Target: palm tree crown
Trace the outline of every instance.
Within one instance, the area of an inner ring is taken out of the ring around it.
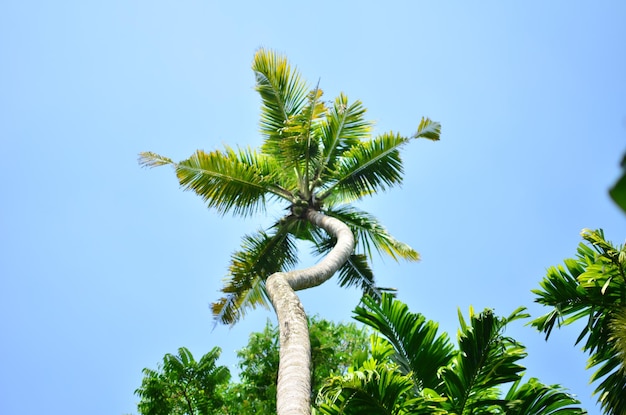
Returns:
[[[307,212],[313,210],[346,223],[354,234],[357,248],[339,271],[340,286],[358,285],[368,294],[379,297],[383,289],[376,286],[367,259],[373,250],[387,254],[396,259],[418,260],[420,255],[410,247],[394,239],[374,217],[347,204],[401,183],[403,170],[399,149],[412,138],[439,139],[440,125],[425,118],[421,120],[416,133],[410,137],[390,132],[371,138],[372,123],[365,119],[365,109],[360,101],[350,102],[343,92],[331,103],[322,100],[322,90],[318,87],[309,89],[296,70],[289,65],[286,58],[268,50],[260,49],[255,55],[252,67],[256,78],[256,88],[262,100],[260,128],[264,140],[260,150],[228,147],[210,152],[199,150],[186,160],[176,163],[170,159],[151,152],[140,153],[140,162],[146,166],[173,165],[182,188],[196,192],[212,208],[223,214],[229,213],[238,216],[248,216],[264,210],[269,199],[285,203],[287,213],[268,229],[244,237],[241,248],[233,254],[223,290],[224,296],[211,307],[216,319],[224,323],[234,323],[249,308],[267,304],[264,282],[273,273],[289,269],[297,262],[295,239],[312,242],[317,254],[325,254],[333,248],[333,237],[322,231],[307,219]]]

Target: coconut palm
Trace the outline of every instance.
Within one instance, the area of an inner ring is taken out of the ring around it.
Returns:
[[[233,254],[222,297],[211,307],[217,321],[232,324],[251,308],[271,302],[277,315],[280,331],[280,363],[277,404],[279,413],[308,413],[310,388],[309,340],[305,313],[295,291],[320,285],[338,271],[338,281],[341,286],[357,285],[366,293],[378,297],[386,290],[377,286],[367,259],[374,249],[397,259],[418,260],[418,253],[407,245],[394,239],[374,217],[349,204],[402,182],[403,169],[399,150],[413,138],[439,139],[440,125],[423,117],[415,133],[409,137],[391,132],[371,137],[372,124],[364,118],[365,109],[360,101],[351,101],[342,93],[331,104],[322,100],[322,90],[318,87],[310,89],[284,57],[261,48],[255,55],[252,66],[262,103],[260,129],[264,140],[260,150],[227,147],[207,153],[199,150],[189,158],[177,163],[168,158],[149,152],[140,154],[140,162],[146,166],[172,165],[183,189],[194,191],[219,213],[245,217],[265,210],[267,202],[274,201],[284,204],[287,213],[269,228],[244,237],[241,249]],[[297,261],[296,240],[308,241],[323,258],[315,266],[301,270],[293,270]]]
[[[591,382],[600,382],[594,391],[605,413],[619,415],[626,414],[626,246],[616,246],[605,240],[603,231],[583,229],[581,235],[587,243],[579,243],[577,258],[566,259],[563,266],[549,268],[545,277],[540,283],[541,288],[532,291],[536,294],[536,302],[552,308],[548,313],[534,320],[531,325],[546,333],[547,340],[555,326],[568,325],[580,319],[586,319],[586,323],[576,341],[577,344],[584,340],[583,350],[589,353],[588,368],[597,368],[591,377]]]
[[[524,347],[517,341],[503,334],[508,323],[527,316],[521,307],[506,318],[497,317],[489,309],[477,314],[470,309],[469,322],[459,313],[460,327],[456,349],[445,333],[439,334],[437,325],[420,314],[410,312],[407,305],[384,293],[381,302],[366,296],[355,312],[355,318],[373,329],[379,336],[374,335],[371,341],[370,356],[356,361],[347,374],[329,379],[319,398],[317,412],[324,415],[375,414],[387,415],[422,414],[448,414],[569,415],[586,413],[578,407],[579,402],[557,385],[547,386],[532,378],[526,382],[521,381],[524,368],[518,363],[526,355]],[[508,392],[503,396],[503,386],[509,386]]]

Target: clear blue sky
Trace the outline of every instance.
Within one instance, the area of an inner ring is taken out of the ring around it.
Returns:
[[[0,195],[0,414],[135,414],[142,367],[155,367],[163,355],[185,345],[198,357],[216,345],[223,348],[221,363],[235,369],[235,351],[245,345],[250,332],[261,329],[271,312],[258,309],[232,329],[220,326],[213,330],[209,304],[217,298],[230,253],[239,246],[241,236],[268,222],[265,217],[239,221],[208,211],[198,197],[180,190],[171,169],[140,170],[136,154],[147,149],[181,160],[198,148],[213,150],[225,144],[258,146],[259,103],[250,66],[254,51],[262,45],[285,53],[313,85],[319,80],[328,100],[343,90],[351,99],[362,99],[379,132],[392,130],[411,135],[423,115],[443,123],[442,142],[415,142],[405,148],[405,185],[375,197],[361,205],[385,223],[393,235],[415,247],[424,259],[415,265],[375,259],[375,271],[381,285],[398,287],[399,298],[455,335],[457,309],[492,307],[503,316],[523,304],[536,316],[545,311],[533,304],[532,290],[548,268],[575,254],[581,228],[604,228],[609,238],[622,244],[626,235],[626,217],[608,200],[607,189],[615,181],[626,145],[626,5],[623,1],[428,2],[424,1],[215,2],[209,1],[3,1],[0,5]],[[527,374],[548,383],[560,383],[579,396],[593,415],[598,413],[585,370],[585,356],[574,346],[575,330],[561,330],[547,344],[535,330],[518,323],[507,332],[528,346]],[[302,294],[306,309],[329,319],[349,321],[359,293],[340,289],[334,282]]]

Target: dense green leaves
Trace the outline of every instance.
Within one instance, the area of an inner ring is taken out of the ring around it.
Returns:
[[[251,334],[247,346],[237,352],[239,360],[240,382],[232,384],[224,391],[226,403],[226,413],[241,415],[276,414],[276,381],[278,374],[279,351],[278,349],[278,328],[268,321],[263,331]],[[367,355],[367,332],[353,323],[339,324],[315,317],[309,320],[312,364],[312,396],[315,397],[326,379],[332,375],[345,374],[354,359]]]
[[[606,414],[626,414],[626,363],[625,359],[626,331],[626,249],[622,246],[616,246],[605,240],[602,230],[592,231],[585,228],[581,234],[588,244],[581,243],[578,248],[577,258],[564,260],[564,265],[549,268],[546,275],[540,284],[540,289],[533,290],[537,302],[551,308],[547,314],[533,320],[532,325],[549,336],[554,327],[570,324],[584,318],[586,322],[575,343],[584,342],[583,349],[589,354],[588,367],[596,369],[591,378],[591,382],[600,382],[595,391]]]
[[[355,309],[355,319],[364,323],[378,331],[394,346],[395,352],[393,358],[398,365],[400,371],[405,375],[409,374],[414,377],[415,385],[420,389],[427,388],[436,389],[441,383],[438,373],[441,367],[448,365],[452,358],[453,345],[451,344],[447,334],[438,334],[438,325],[434,322],[426,320],[424,316],[410,312],[407,305],[394,299],[389,295],[383,295],[381,302],[367,297],[363,298],[362,305]]]
[[[287,214],[273,225],[271,231],[245,237],[241,249],[233,255],[223,290],[224,296],[212,306],[217,321],[229,324],[236,322],[250,308],[267,304],[263,281],[272,273],[285,270],[294,263],[295,253],[292,237],[312,243],[318,253],[328,252],[334,242],[307,223],[305,212],[310,209],[322,212],[345,222],[352,229],[357,241],[355,254],[341,270],[339,282],[343,286],[359,286],[366,294],[378,295],[384,290],[376,287],[368,261],[373,249],[395,259],[417,260],[419,256],[411,247],[394,239],[374,217],[346,205],[402,182],[403,168],[399,150],[412,139],[439,140],[441,125],[422,117],[415,134],[409,137],[390,132],[371,137],[372,123],[365,119],[366,109],[360,101],[350,101],[343,92],[331,102],[325,101],[320,86],[310,89],[286,58],[270,50],[261,49],[255,54],[252,66],[256,80],[256,89],[261,98],[261,115],[260,128],[264,140],[259,150],[226,148],[209,152],[198,150],[188,159],[175,163],[171,159],[149,152],[140,153],[140,164],[147,167],[173,165],[181,186],[198,194],[209,207],[222,214],[249,216],[264,211],[269,199],[284,204]]]
[[[397,371],[389,370],[389,366],[374,359],[370,359],[362,363],[361,367],[357,369],[352,369],[344,376],[331,378],[322,391],[323,395],[329,397],[328,401],[320,403],[318,413],[331,415],[346,414],[378,414],[382,415],[403,414],[407,413],[406,407],[412,403],[406,399],[413,387],[412,378]]]
[[[509,390],[505,398],[506,399],[506,415],[533,415],[537,414],[548,415],[568,415],[585,414],[586,412],[575,405],[575,399],[569,395],[560,385],[552,385],[548,386],[541,383],[535,378],[531,378],[527,382],[522,384],[520,380],[516,381]]]
[[[177,355],[166,354],[161,365],[155,370],[147,368],[143,370],[144,376],[141,387],[134,392],[139,396],[138,410],[141,415],[202,415],[206,414],[233,415],[270,415],[276,413],[276,384],[279,362],[279,340],[278,328],[268,321],[263,331],[252,333],[246,346],[237,351],[239,373],[238,380],[229,382],[230,374],[228,368],[215,364],[220,355],[220,348],[213,348],[197,362],[189,350],[183,347],[179,349]],[[336,323],[313,316],[309,321],[312,364],[312,396],[315,397],[328,377],[345,374],[355,360],[363,361],[367,356],[368,332],[354,323]]]
[[[506,318],[497,317],[488,309],[476,315],[471,309],[468,322],[461,314],[457,348],[453,346],[446,334],[437,334],[437,325],[420,314],[410,312],[405,304],[384,293],[380,302],[364,297],[362,305],[355,310],[355,318],[375,330],[382,338],[373,335],[369,358],[356,360],[346,375],[331,377],[322,391],[318,413],[329,415],[370,413],[377,414],[456,414],[525,414],[529,415],[584,414],[578,402],[558,385],[546,386],[532,378],[524,384],[521,380],[524,368],[517,363],[526,355],[524,347],[515,340],[503,334],[507,324],[527,316],[521,307]],[[510,390],[503,396],[502,392],[507,385]]]
[[[216,347],[203,356],[200,361],[196,361],[189,350],[183,347],[178,350],[178,355],[165,354],[162,365],[156,370],[143,369],[144,376],[141,387],[134,392],[141,398],[138,408],[141,415],[209,415],[221,408],[224,403],[223,398],[218,391],[218,387],[228,382],[231,374],[225,366],[217,366],[216,362],[220,355],[221,350]]]
[[[476,316],[470,309],[470,322],[466,323],[460,314],[461,328],[458,335],[459,351],[453,358],[448,366],[442,369],[441,376],[444,380],[447,394],[450,398],[450,402],[461,414],[468,408],[483,406],[492,404],[491,400],[496,399],[495,389],[501,385],[519,380],[525,368],[516,363],[526,356],[523,346],[513,339],[502,335],[504,327],[507,323],[528,315],[522,313],[523,309],[518,309],[508,319],[497,318],[491,310],[486,310]]]
[[[558,385],[545,385],[533,377],[523,383],[519,360],[526,355],[523,346],[513,339],[504,335],[507,325],[526,316],[523,309],[516,310],[507,318],[496,317],[489,309],[477,314],[472,309],[467,319],[460,314],[457,346],[453,344],[445,333],[438,333],[437,324],[418,313],[412,313],[404,303],[385,293],[380,303],[366,296],[361,306],[355,308],[355,318],[374,330],[368,341],[368,331],[353,324],[338,324],[314,317],[309,320],[312,366],[314,413],[329,415],[369,414],[400,415],[418,414],[457,415],[482,414],[531,415],[573,415],[587,413],[579,407],[579,402]],[[263,331],[251,334],[247,346],[238,351],[239,381],[228,383],[229,373],[225,367],[216,365],[220,349],[214,348],[197,362],[186,348],[179,349],[178,355],[167,354],[158,370],[145,369],[142,385],[136,392],[141,398],[138,408],[141,414],[213,414],[232,415],[273,414],[276,410],[276,382],[279,358],[278,328],[268,321]]]

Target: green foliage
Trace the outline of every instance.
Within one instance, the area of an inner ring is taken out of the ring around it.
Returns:
[[[505,326],[510,322],[529,315],[523,313],[523,309],[518,309],[507,318],[497,318],[491,310],[486,310],[477,315],[470,308],[470,322],[467,324],[459,312],[460,328],[458,335],[458,342],[459,352],[455,354],[449,364],[440,371],[445,384],[445,393],[449,397],[451,406],[460,413],[466,412],[467,408],[488,407],[494,405],[498,397],[497,388],[504,384],[519,380],[525,368],[517,363],[526,356],[524,347],[514,339],[503,335]]]
[[[555,326],[569,325],[580,319],[586,319],[586,323],[576,340],[577,344],[585,340],[583,350],[589,354],[588,368],[597,368],[591,377],[591,382],[600,382],[595,391],[605,413],[622,415],[626,412],[626,326],[626,248],[606,241],[602,230],[583,229],[581,235],[586,242],[579,245],[576,259],[566,259],[563,265],[549,268],[545,277],[540,283],[541,289],[532,290],[536,297],[535,301],[552,309],[546,314],[533,320],[531,324],[539,330],[545,332],[547,339]]]
[[[503,334],[508,323],[528,316],[521,307],[506,318],[497,317],[488,309],[476,315],[471,309],[468,321],[459,313],[460,325],[457,348],[453,345],[446,334],[438,334],[437,325],[420,314],[409,312],[407,305],[384,293],[381,302],[365,297],[362,304],[355,311],[356,318],[375,330],[368,356],[356,359],[346,374],[330,377],[319,395],[316,413],[325,415],[352,414],[456,414],[523,414],[532,415],[581,414],[586,412],[578,407],[579,402],[557,385],[547,386],[533,378],[522,384],[523,367],[517,363],[526,355],[524,347],[517,341]],[[503,391],[506,386],[510,387],[505,395]]]
[[[265,305],[267,301],[263,281],[273,273],[292,266],[296,263],[294,237],[284,228],[280,228],[273,234],[268,234],[261,230],[255,234],[244,236],[241,249],[233,253],[229,270],[231,277],[224,285],[222,290],[227,296],[212,304],[212,310],[217,321],[232,321],[236,320],[243,305],[254,308],[258,305]]]
[[[582,413],[580,409],[566,406],[574,403],[566,403],[567,399],[563,395],[564,393],[559,385],[552,385],[548,386],[541,383],[535,378],[530,378],[527,382],[522,384],[520,380],[516,381],[511,387],[506,395],[505,400],[507,401],[506,410],[506,415],[533,415],[537,414],[548,415],[568,415]]]
[[[360,414],[439,414],[575,415],[585,413],[578,406],[578,402],[558,385],[545,385],[534,378],[522,383],[523,367],[518,363],[525,355],[524,346],[504,334],[507,324],[527,316],[521,308],[506,318],[497,317],[489,309],[477,314],[470,309],[469,319],[459,314],[460,325],[456,347],[446,333],[438,333],[438,325],[418,313],[412,313],[405,304],[384,293],[381,303],[367,296],[355,311],[355,318],[365,324],[367,328],[359,328],[355,323],[339,324],[314,317],[310,319],[313,397],[315,402],[314,413],[319,415]],[[167,354],[158,370],[145,369],[142,385],[136,392],[141,398],[139,414],[161,415],[206,414],[236,415],[267,415],[276,413],[276,382],[279,358],[278,328],[268,321],[263,331],[251,334],[247,345],[237,352],[240,381],[228,384],[229,372],[225,367],[215,365],[221,351],[215,347],[197,363],[187,349],[181,348],[176,356]],[[369,328],[376,333],[368,336]]]
[[[279,351],[278,328],[268,321],[263,331],[251,334],[247,346],[237,352],[240,371],[240,382],[233,384],[224,389],[227,414],[272,414],[276,412],[276,381],[278,374]],[[332,375],[345,373],[355,357],[366,355],[367,334],[365,330],[358,328],[354,323],[338,324],[314,317],[310,321],[309,328],[311,344],[312,370],[312,396],[316,396],[326,378]]]
[[[286,58],[268,50],[260,49],[255,55],[252,66],[256,80],[256,89],[261,98],[261,133],[264,140],[259,150],[226,148],[209,152],[198,150],[189,158],[177,163],[166,157],[150,152],[140,153],[140,164],[147,167],[173,165],[181,187],[196,193],[212,208],[221,214],[231,213],[237,216],[250,216],[264,210],[269,200],[284,203],[287,213],[268,230],[246,236],[240,249],[233,255],[223,290],[224,297],[212,304],[215,320],[229,324],[236,322],[248,309],[269,304],[264,291],[266,278],[274,272],[288,270],[295,262],[294,238],[311,242],[318,253],[323,254],[332,247],[333,240],[316,229],[306,220],[306,211],[312,209],[347,222],[356,236],[356,253],[340,272],[340,285],[361,287],[366,294],[378,296],[386,289],[377,288],[368,261],[372,248],[395,259],[417,260],[419,256],[415,250],[393,238],[372,216],[345,205],[402,182],[403,167],[400,152],[401,148],[413,139],[439,140],[441,125],[423,117],[414,136],[407,137],[392,131],[371,137],[372,123],[365,118],[365,109],[361,101],[351,101],[342,92],[330,105],[322,99],[323,91],[317,86],[311,90]]]
[[[214,348],[202,357],[200,361],[196,361],[189,350],[183,347],[178,350],[178,355],[165,354],[162,365],[156,370],[143,369],[144,376],[141,387],[134,391],[141,399],[138,405],[138,412],[143,415],[205,415],[212,414],[224,404],[223,398],[218,391],[219,386],[227,383],[230,378],[230,373],[226,367],[215,365],[221,351],[218,347]]]
[[[440,368],[445,366],[452,360],[453,347],[446,333],[438,334],[438,324],[428,320],[422,315],[410,312],[407,305],[399,301],[395,301],[391,296],[385,295],[380,303],[369,297],[363,299],[363,305],[355,308],[355,319],[373,328],[381,334],[394,346],[395,351],[393,358],[403,374],[413,376],[415,384],[419,389],[428,388],[434,389],[441,385],[441,380],[438,374]]]

